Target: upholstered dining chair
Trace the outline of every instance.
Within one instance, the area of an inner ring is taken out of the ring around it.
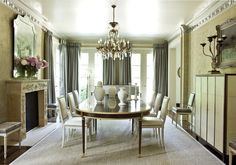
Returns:
[[[74,96],[72,92],[70,92],[67,94],[68,98],[69,108],[71,116],[76,117],[80,116],[77,114],[76,113],[76,108],[78,108],[78,106],[76,106]]]
[[[156,93],[153,91],[151,95],[151,98],[148,102],[149,105],[152,109],[154,106],[155,99],[156,97]]]
[[[78,90],[74,90],[73,93],[75,105],[77,107],[79,107],[80,100],[79,99],[79,94]]]
[[[154,101],[153,108],[149,115],[149,116],[156,117],[157,116],[159,111],[161,107],[162,95],[161,93],[157,93],[157,94]]]
[[[166,119],[166,118],[168,111],[168,106],[170,98],[165,96],[162,102],[161,111],[160,110],[160,115],[156,117],[143,117],[142,122],[142,129],[145,128],[151,128],[158,129],[158,135],[161,143],[164,148],[164,127]],[[157,134],[157,131],[156,132]]]
[[[172,114],[175,114],[172,117],[172,124],[173,122],[174,117],[176,122],[176,127],[177,127],[179,115],[191,115],[191,122],[193,121],[192,118],[192,108],[195,96],[195,93],[190,93],[190,95],[188,101],[187,106],[179,107],[172,107]]]
[[[62,134],[62,147],[64,147],[66,135],[66,131],[68,128],[69,136],[71,131],[73,132],[74,129],[77,129],[82,127],[82,118],[80,117],[71,117],[67,109],[65,98],[66,97],[62,96],[58,98],[59,108],[59,113],[61,120],[63,129]],[[89,130],[91,125],[91,124],[90,120],[86,120],[85,124],[87,129],[84,130],[86,134],[88,128]],[[85,138],[86,140],[87,142],[87,138]],[[91,132],[90,130],[89,132]]]

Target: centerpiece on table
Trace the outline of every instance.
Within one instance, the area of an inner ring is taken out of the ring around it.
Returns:
[[[17,72],[17,77],[22,78],[36,78],[39,69],[40,69],[48,67],[48,62],[46,60],[42,60],[39,56],[27,56],[25,57],[15,57],[14,61],[14,65]]]

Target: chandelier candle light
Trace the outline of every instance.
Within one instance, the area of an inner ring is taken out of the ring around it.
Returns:
[[[208,72],[214,74],[220,73],[220,72],[216,70],[217,66],[218,58],[219,54],[220,54],[223,41],[227,38],[225,35],[222,35],[222,37],[218,37],[215,35],[214,35],[212,36],[206,37],[208,38],[209,46],[209,50],[210,54],[206,54],[204,50],[204,48],[206,44],[207,43],[201,43],[200,45],[202,46],[203,50],[203,55],[210,57],[211,57],[212,62],[211,63],[212,70]],[[212,43],[213,41],[213,45]]]
[[[115,22],[115,9],[116,5],[112,5],[113,11],[113,21],[109,23],[111,29],[110,30],[108,34],[108,38],[103,41],[101,38],[98,42],[97,51],[102,55],[103,59],[107,59],[112,58],[114,61],[117,57],[119,60],[123,60],[125,56],[126,57],[131,57],[132,51],[130,42],[124,39],[119,38],[118,26],[118,22]]]

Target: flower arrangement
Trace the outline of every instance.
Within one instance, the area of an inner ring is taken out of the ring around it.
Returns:
[[[48,62],[46,60],[42,60],[39,56],[28,56],[24,57],[15,57],[14,60],[14,65],[16,69],[19,76],[22,77],[31,77],[35,76],[39,69],[45,68],[48,67]],[[26,72],[27,76],[25,74]]]

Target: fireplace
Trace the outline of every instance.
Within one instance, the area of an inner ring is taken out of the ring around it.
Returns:
[[[6,82],[7,92],[7,111],[8,121],[20,121],[22,125],[21,126],[21,138],[25,138],[26,136],[26,132],[33,128],[37,126],[41,127],[46,125],[47,123],[47,111],[46,107],[47,97],[47,84],[48,80],[24,80],[12,79],[14,80],[9,80]],[[32,122],[29,125],[28,122]]]
[[[39,125],[38,122],[38,97],[37,92],[29,92],[31,93],[26,93],[26,132],[27,132],[36,127]]]

